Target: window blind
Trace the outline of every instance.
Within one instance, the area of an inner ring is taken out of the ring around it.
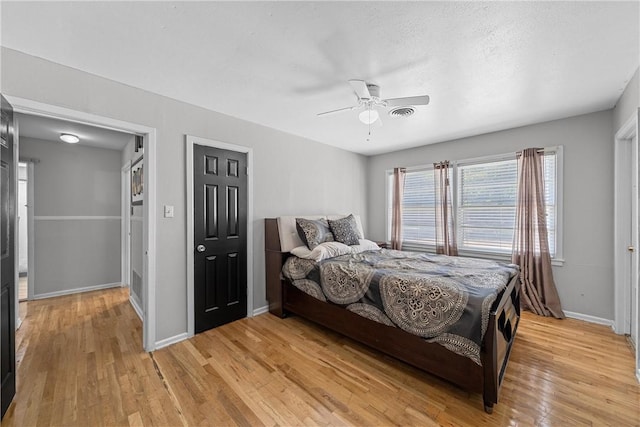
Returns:
[[[500,158],[454,163],[452,177],[453,181],[454,201],[453,209],[456,220],[456,231],[459,250],[500,254],[510,254],[512,250],[515,222],[515,214],[517,198],[517,160]],[[405,178],[403,206],[403,241],[408,247],[435,246],[435,201],[433,168],[407,171]],[[551,151],[544,154],[544,179],[546,214],[550,252],[552,257],[556,255],[558,199],[557,152]],[[392,195],[389,191],[388,206],[388,217],[391,218]],[[392,175],[387,182],[391,189]]]
[[[517,164],[515,159],[457,166],[457,182],[458,204],[457,215],[458,245],[459,249],[487,251],[505,253],[511,252],[515,222],[517,171]]]
[[[431,245],[435,245],[435,205],[434,174],[432,169],[427,169],[418,171],[410,171],[406,173],[403,200],[403,213],[402,217],[403,225],[403,242],[416,243]]]
[[[557,156],[555,152],[550,153],[545,153],[544,157],[544,190],[546,214],[546,221],[549,244],[549,249],[551,257],[554,257],[556,253],[557,217]]]

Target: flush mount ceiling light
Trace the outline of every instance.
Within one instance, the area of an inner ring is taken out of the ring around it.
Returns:
[[[376,121],[379,117],[377,110],[369,108],[369,109],[362,111],[359,115],[359,120],[365,124],[370,124]]]
[[[67,143],[74,144],[79,142],[80,140],[80,138],[78,136],[71,134],[64,133],[60,135],[60,139],[65,142]]]

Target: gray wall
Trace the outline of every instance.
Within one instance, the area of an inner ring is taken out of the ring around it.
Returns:
[[[34,260],[35,264],[34,279],[34,296],[38,297],[53,293],[71,291],[83,288],[120,282],[121,249],[120,244],[120,171],[121,157],[119,151],[65,144],[59,141],[46,141],[28,138],[20,138],[20,156],[41,160],[34,167]],[[78,216],[99,218],[81,219],[69,218]],[[113,217],[106,220],[98,217]]]
[[[442,160],[459,160],[518,151],[524,148],[564,145],[564,225],[563,236],[565,265],[553,268],[563,308],[568,311],[609,319],[614,319],[613,256],[613,164],[613,137],[612,110],[601,112],[452,141],[370,157],[368,172],[368,219],[370,236],[376,239],[385,239],[385,171],[397,166],[423,165]]]
[[[350,212],[364,214],[366,207],[366,157],[311,141],[272,129],[164,97],[2,47],[2,90],[6,94],[154,127],[157,131],[157,212],[161,213],[163,204],[175,205],[175,218],[158,217],[156,234],[157,244],[156,298],[157,326],[156,336],[159,341],[187,331],[186,270],[186,229],[185,134],[251,147],[254,153],[254,277],[254,307],[266,306],[264,272],[264,234],[263,217],[322,212]]]
[[[639,107],[640,109],[640,68],[636,69],[635,73],[627,85],[623,93],[617,103],[613,111],[613,126],[614,134],[629,118],[635,111],[636,115]]]

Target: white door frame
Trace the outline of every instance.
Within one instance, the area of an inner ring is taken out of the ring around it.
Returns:
[[[247,171],[248,175],[247,185],[247,281],[247,317],[253,317],[253,215],[253,152],[252,148],[186,135],[186,181],[187,207],[186,211],[187,229],[187,305],[187,332],[189,337],[193,336],[195,332],[194,283],[194,207],[193,158],[193,146],[198,145],[238,152],[247,154]]]
[[[27,266],[28,276],[28,291],[27,300],[32,300],[35,294],[34,286],[35,282],[35,229],[34,214],[35,210],[34,185],[34,165],[39,160],[35,159],[20,159],[20,161],[27,164],[27,231],[28,261]]]
[[[130,173],[131,165],[130,162],[121,168],[122,175],[121,173],[121,194],[122,198],[121,207],[121,264],[121,281],[122,287],[130,287],[130,227],[131,205],[131,198],[130,194],[131,188]]]
[[[35,275],[34,249],[35,241],[33,215],[34,210],[33,183],[33,165],[39,161],[38,159],[21,158],[17,158],[16,168],[21,163],[27,164],[27,217],[23,219],[27,222],[27,301],[33,300],[34,290],[33,285],[35,282],[33,278]],[[19,304],[20,297],[18,288],[20,285],[20,273],[16,274],[16,296],[17,300],[16,304]],[[16,223],[16,253],[19,253],[20,243],[20,233]],[[18,329],[22,323],[20,316],[19,310],[16,310],[16,329]],[[19,145],[19,125],[17,125],[18,120],[15,116],[13,119],[16,124],[16,141]],[[16,202],[16,219],[17,219],[19,207]],[[16,199],[18,199],[19,189],[16,189]],[[18,145],[15,146],[16,152],[18,152]],[[16,263],[16,271],[18,271],[18,263]]]
[[[639,158],[638,143],[640,116],[639,108],[616,133],[614,143],[615,174],[614,203],[614,272],[615,294],[615,310],[614,329],[617,334],[629,334],[631,322],[636,322],[635,334],[633,338],[636,345],[636,377],[640,382],[640,344],[638,340],[638,330],[640,325],[638,311],[640,307],[640,293],[636,292],[635,309],[635,315],[632,320],[629,302],[631,298],[631,287],[638,288],[639,274],[638,269],[639,263],[638,231],[639,212],[638,170]],[[630,253],[626,247],[633,246],[634,251]]]
[[[144,135],[145,156],[144,160],[146,169],[144,177],[145,198],[143,208],[143,215],[145,226],[143,230],[143,240],[145,254],[144,261],[143,296],[144,300],[143,339],[143,346],[146,351],[153,351],[156,347],[156,195],[156,129],[143,125],[70,109],[17,97],[5,95],[5,97],[13,107],[13,112],[48,117],[124,132]]]

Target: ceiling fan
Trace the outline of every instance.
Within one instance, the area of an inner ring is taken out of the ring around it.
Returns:
[[[385,99],[380,99],[380,87],[374,84],[368,83],[362,80],[348,80],[357,96],[357,105],[319,113],[318,116],[322,116],[331,114],[359,109],[364,109],[359,115],[360,121],[369,125],[377,121],[381,124],[381,120],[377,107],[408,107],[420,105],[427,105],[430,99],[428,95]],[[405,117],[413,114],[414,110],[409,108],[393,108],[390,113],[396,116]],[[397,114],[392,113],[397,112]]]

